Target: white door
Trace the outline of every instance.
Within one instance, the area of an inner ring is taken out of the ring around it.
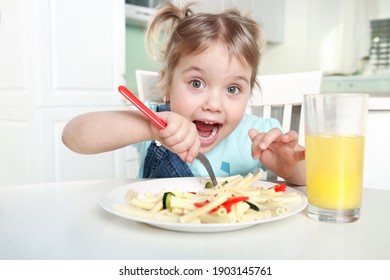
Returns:
[[[124,106],[116,88],[125,81],[125,25],[124,0],[39,0],[35,1],[25,0],[0,0],[0,144],[0,185],[43,182],[63,180],[98,179],[120,178],[125,176],[125,160],[120,160],[124,151],[112,152],[89,157],[74,154],[62,145],[61,138],[62,128],[71,117],[87,111],[113,109]]]

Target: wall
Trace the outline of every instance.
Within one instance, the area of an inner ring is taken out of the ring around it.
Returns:
[[[317,70],[321,68],[319,50],[321,38],[318,31],[322,24],[327,24],[327,21],[334,13],[323,8],[327,6],[327,0],[285,0],[285,41],[281,44],[272,44],[268,46],[263,56],[260,69],[260,74],[274,74]],[[143,28],[127,25],[127,32],[128,53],[127,65],[128,75],[127,80],[131,86],[135,80],[133,70],[137,68],[142,68],[148,70],[153,70],[158,69],[157,65],[152,63],[147,57],[143,48]],[[378,18],[390,17],[390,2],[386,0],[367,0],[369,19]]]
[[[371,0],[370,3],[369,9],[369,13],[370,19],[377,19],[390,18],[390,1],[386,0]]]
[[[151,70],[156,71],[158,68],[158,64],[151,59],[148,55],[145,49],[145,27],[127,24],[126,27],[126,85],[132,93],[137,93],[136,81],[135,76],[135,70],[139,69],[146,70]]]
[[[308,13],[309,15],[307,0],[287,0],[285,3],[285,41],[281,44],[274,44],[268,45],[263,56],[260,67],[260,74],[274,74],[318,70],[317,65],[310,66],[311,60],[310,62],[311,57],[307,55],[307,50],[309,46],[308,37],[308,29],[310,25],[308,22]]]

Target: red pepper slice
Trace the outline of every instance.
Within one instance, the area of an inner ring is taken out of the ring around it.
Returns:
[[[210,201],[206,200],[202,202],[196,202],[193,204],[197,207],[202,207],[209,203],[209,202]]]
[[[233,196],[229,198],[228,197],[227,201],[226,201],[219,206],[211,210],[211,212],[215,212],[220,208],[222,207],[226,209],[229,214],[230,214],[232,205],[242,201],[245,201],[249,199],[249,197],[245,196]]]
[[[210,212],[214,213],[215,212],[222,207],[224,207],[227,211],[229,214],[231,211],[231,206],[236,203],[243,201],[245,201],[249,199],[249,197],[245,196],[233,196],[229,198],[225,201],[225,202],[218,206],[212,209]],[[200,202],[196,202],[193,204],[197,207],[202,207],[209,203],[209,202],[207,199],[206,201]]]
[[[282,184],[279,184],[269,188],[269,189],[273,188],[276,192],[282,192],[286,191],[287,187],[285,183],[280,183]]]
[[[218,206],[211,210],[210,212],[213,213],[217,211],[222,208],[225,208],[228,214],[229,213],[231,212],[231,205],[224,205],[222,204]]]
[[[231,211],[231,205],[222,205],[222,207],[224,207],[227,211],[227,213],[230,213]]]
[[[228,197],[227,201],[226,201],[221,205],[228,205],[232,206],[230,205],[243,201],[245,201],[249,199],[249,197],[245,196],[233,196],[229,198]]]

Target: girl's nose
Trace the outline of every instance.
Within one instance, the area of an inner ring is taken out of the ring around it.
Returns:
[[[222,111],[222,108],[223,96],[220,91],[216,90],[212,90],[208,92],[207,95],[206,99],[203,105],[203,109],[206,110],[218,112]]]

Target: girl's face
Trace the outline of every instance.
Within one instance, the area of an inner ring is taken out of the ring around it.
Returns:
[[[250,81],[252,70],[248,65],[243,65],[236,57],[230,57],[226,48],[222,45],[218,44],[199,54],[184,56],[179,61],[174,73],[170,90],[167,97],[170,102],[171,110],[185,117],[191,121],[197,126],[199,137],[201,144],[200,152],[207,152],[211,150],[234,130],[242,119],[251,91]]]

